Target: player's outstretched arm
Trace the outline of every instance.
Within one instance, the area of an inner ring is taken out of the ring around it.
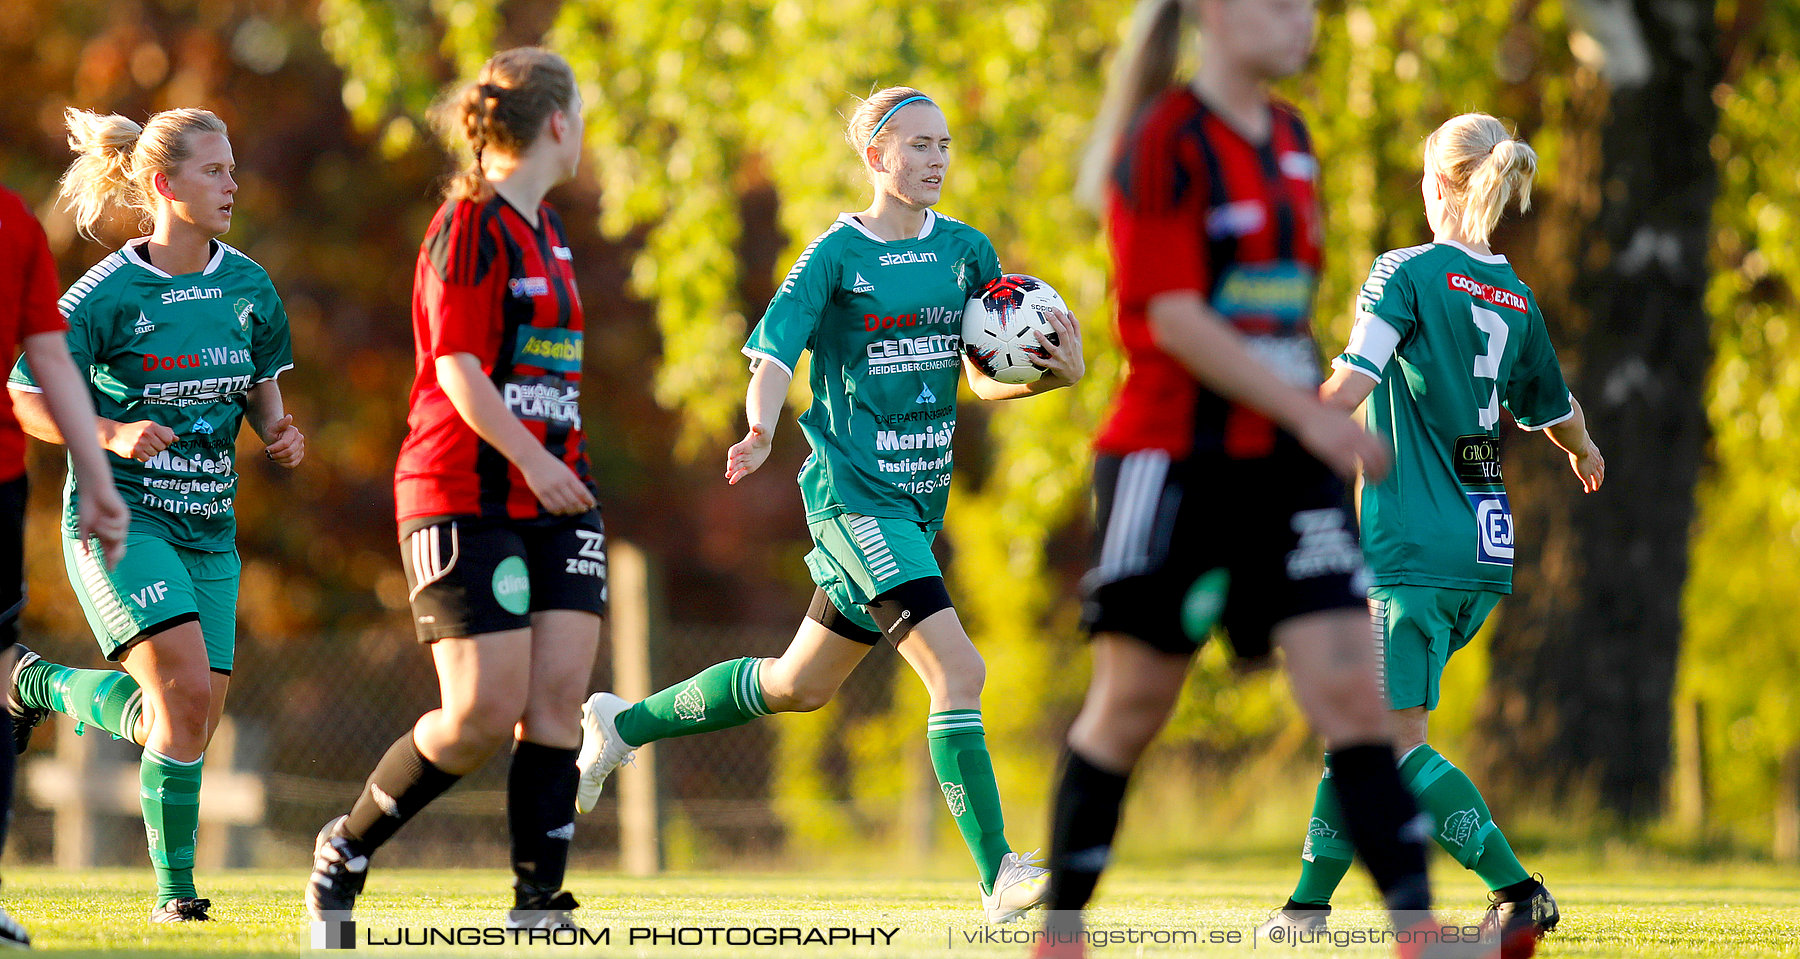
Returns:
[[[728,449],[725,476],[727,482],[734,485],[746,476],[756,471],[766,460],[771,450],[773,437],[792,377],[778,365],[765,359],[757,363],[746,392],[746,409],[749,428],[745,437]]]
[[[69,355],[62,331],[32,334],[24,339],[24,353],[43,391],[39,394],[12,392],[16,406],[21,395],[30,398],[40,419],[47,419],[58,443],[74,436],[74,442],[66,442],[79,495],[78,534],[84,540],[91,536],[98,537],[110,568],[123,556],[130,515],[113,483],[111,470],[98,440],[93,407],[84,384]]]
[[[284,403],[278,386],[273,378],[254,385],[248,392],[248,412],[251,425],[265,444],[265,453],[270,460],[289,469],[296,468],[305,457],[305,436],[293,424],[293,416],[285,411]]]
[[[1043,376],[1027,384],[1002,383],[986,375],[965,356],[963,366],[973,392],[983,400],[1005,400],[1040,394],[1075,385],[1085,374],[1085,362],[1079,323],[1072,313],[1053,309],[1048,312],[1047,317],[1058,338],[1054,344],[1040,331],[1033,331],[1039,342],[1036,364],[1045,371]]]
[[[1313,392],[1286,383],[1246,345],[1242,337],[1194,291],[1176,291],[1153,296],[1148,305],[1148,327],[1157,346],[1178,361],[1213,392],[1261,412],[1295,436],[1317,458],[1342,476],[1351,477],[1360,466],[1369,482],[1379,482],[1386,474],[1389,459],[1381,443],[1348,417],[1347,412],[1324,405]]]
[[[1581,483],[1585,494],[1597,491],[1603,483],[1605,472],[1604,458],[1588,432],[1582,407],[1571,394],[1572,417],[1560,423],[1546,428],[1544,432],[1553,443],[1569,454],[1571,466]]]
[[[484,440],[519,468],[529,488],[546,509],[561,516],[584,513],[597,505],[592,494],[575,472],[547,449],[510,410],[474,355],[465,352],[436,357],[435,368],[441,388],[461,418]]]

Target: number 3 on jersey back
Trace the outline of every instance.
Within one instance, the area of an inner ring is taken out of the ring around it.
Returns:
[[[1493,430],[1500,420],[1500,406],[1498,390],[1501,363],[1509,335],[1509,329],[1504,319],[1498,314],[1477,304],[1471,304],[1472,318],[1476,327],[1488,337],[1486,351],[1475,357],[1473,364],[1473,376],[1493,382],[1488,401],[1485,407],[1478,411],[1478,423],[1484,430]],[[1510,547],[1507,554],[1510,559]]]

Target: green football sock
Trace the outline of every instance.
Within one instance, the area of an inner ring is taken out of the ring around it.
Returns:
[[[1354,848],[1348,838],[1343,822],[1343,817],[1330,776],[1330,758],[1327,754],[1325,771],[1320,781],[1301,856],[1303,862],[1300,878],[1290,899],[1293,904],[1328,906],[1332,897],[1354,860]]]
[[[995,777],[979,709],[954,709],[929,714],[927,738],[931,760],[949,809],[980,872],[983,893],[992,893],[992,885],[1003,859],[1011,850],[1004,836],[1004,821]]]
[[[119,670],[95,670],[66,667],[41,659],[20,671],[17,687],[21,703],[28,707],[51,709],[74,718],[80,724],[96,726],[117,737],[137,741],[135,731],[142,708],[142,693],[138,683],[129,674]]]
[[[176,898],[195,897],[193,871],[199,814],[199,797],[204,757],[185,763],[171,759],[146,747],[140,762],[140,801],[146,828],[150,857],[156,876],[158,907]]]
[[[626,743],[636,747],[654,741],[735,727],[770,713],[763,696],[759,680],[760,658],[749,657],[716,664],[688,679],[655,693],[615,716],[615,728]]]
[[[1466,775],[1428,745],[1421,745],[1409,753],[1400,765],[1400,776],[1433,823],[1433,838],[1462,865],[1473,870],[1493,890],[1526,880],[1529,876],[1494,823],[1489,809],[1479,792]]]

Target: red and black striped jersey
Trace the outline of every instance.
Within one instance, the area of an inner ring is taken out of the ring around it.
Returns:
[[[408,418],[409,431],[400,451],[394,480],[398,521],[429,516],[466,515],[526,519],[548,516],[514,465],[476,434],[457,412],[437,380],[436,359],[463,352],[476,357],[509,409],[544,445],[592,488],[579,407],[584,320],[566,238],[556,212],[541,203],[536,227],[498,195],[484,201],[448,200],[433,217],[416,261],[412,310],[417,365]]]
[[[1155,345],[1148,323],[1147,304],[1159,294],[1194,290],[1244,336],[1255,353],[1283,379],[1309,389],[1321,382],[1321,365],[1309,322],[1321,260],[1316,161],[1304,123],[1290,105],[1271,103],[1271,135],[1263,143],[1251,143],[1184,86],[1166,91],[1146,109],[1124,139],[1108,194],[1108,217],[1115,272],[1120,340],[1129,361],[1128,374],[1095,446],[1102,452],[1118,454],[1158,448],[1178,457],[1207,452],[1239,459],[1262,458],[1298,444],[1261,414],[1223,399],[1198,382],[1184,365]]]
[[[30,335],[67,329],[57,305],[59,287],[55,265],[43,229],[19,196],[0,187],[0,358],[10,365],[17,349]],[[0,481],[11,481],[25,473],[25,439],[9,396],[0,396]]]

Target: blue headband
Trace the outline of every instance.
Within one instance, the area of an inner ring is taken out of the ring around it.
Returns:
[[[874,139],[899,109],[916,101],[932,102],[929,97],[922,95],[914,95],[898,102],[885,113],[874,127],[865,143],[865,149],[872,144]]]

